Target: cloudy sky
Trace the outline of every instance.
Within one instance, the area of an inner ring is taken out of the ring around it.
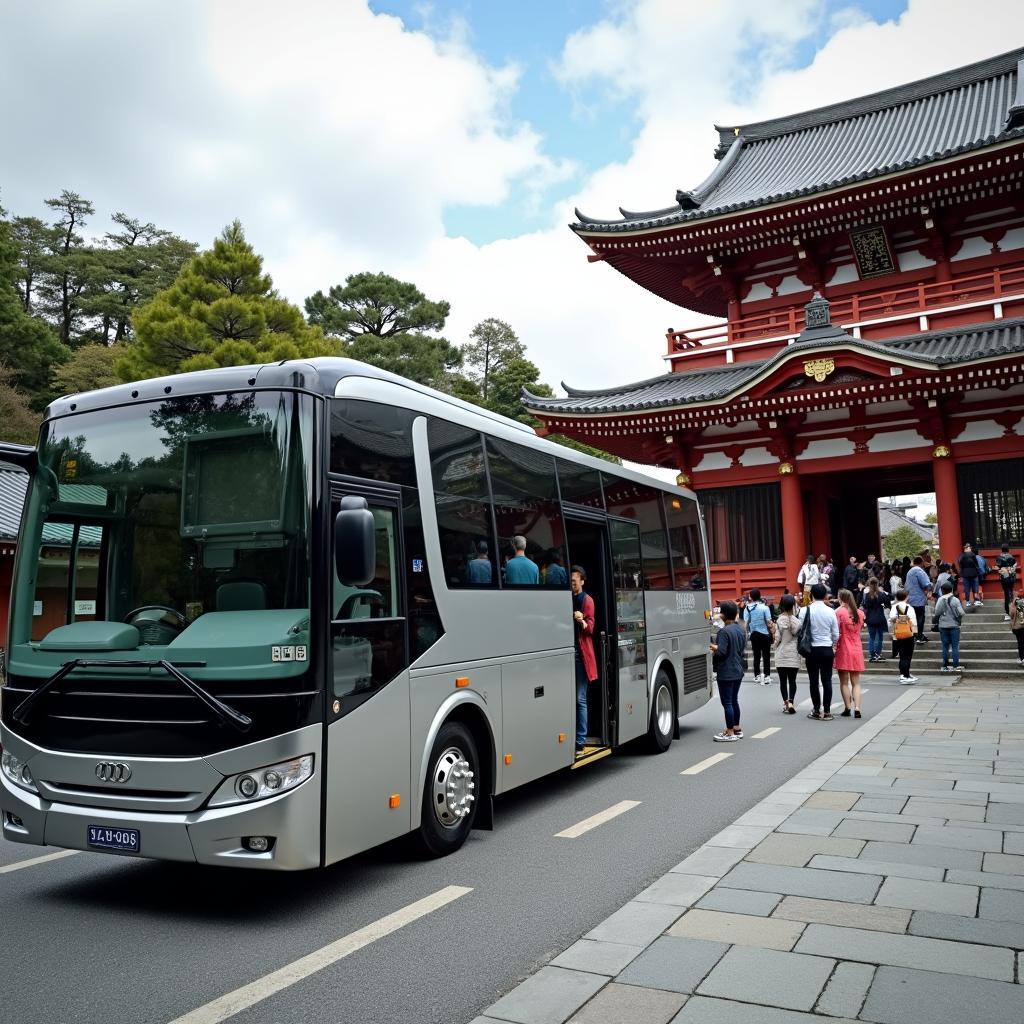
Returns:
[[[0,202],[15,213],[44,215],[43,198],[68,187],[93,200],[98,213],[86,230],[101,234],[111,213],[120,209],[207,245],[226,222],[238,216],[281,291],[296,302],[361,270],[383,271],[415,282],[430,296],[453,304],[446,336],[463,343],[475,322],[492,315],[512,323],[548,382],[598,388],[661,373],[665,327],[685,328],[698,319],[632,286],[608,267],[586,264],[586,249],[567,229],[575,205],[592,216],[670,205],[677,188],[695,186],[713,169],[714,123],[740,123],[804,109],[880,89],[1001,52],[1024,43],[1019,4],[1010,0],[506,0],[50,0],[1,0],[0,5],[0,95],[7,97],[0,143]]]

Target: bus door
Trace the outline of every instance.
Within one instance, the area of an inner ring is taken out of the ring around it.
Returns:
[[[639,525],[634,521],[608,519],[615,606],[615,666],[617,686],[617,705],[614,711],[618,726],[615,742],[621,744],[645,734],[648,729],[647,655],[645,610]]]
[[[410,794],[410,703],[400,501],[397,495],[368,491],[336,481],[332,484],[331,523],[339,510],[342,496],[364,496],[375,521],[376,563],[374,578],[364,586],[345,585],[337,576],[333,554],[330,560],[330,666],[328,670],[325,853],[330,862],[407,833],[410,827]]]
[[[617,665],[615,604],[611,570],[611,555],[607,522],[601,517],[583,514],[565,513],[565,524],[570,564],[582,567],[587,575],[585,590],[594,599],[595,609],[594,645],[599,679],[588,688],[588,719],[587,754],[593,749],[610,749],[615,733],[615,709],[617,701]]]

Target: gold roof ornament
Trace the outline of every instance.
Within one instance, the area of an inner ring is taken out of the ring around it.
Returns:
[[[779,475],[792,475],[795,471],[793,464],[787,461],[779,462],[778,471]]]
[[[820,358],[813,360],[805,361],[803,365],[805,374],[808,378],[813,378],[816,382],[820,383],[824,382],[827,377],[835,371],[835,361],[831,358]]]
[[[948,458],[951,454],[950,448],[944,444],[939,444],[934,447],[932,454],[934,458]]]

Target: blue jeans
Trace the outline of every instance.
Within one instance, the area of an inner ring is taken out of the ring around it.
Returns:
[[[575,665],[576,669],[576,729],[575,746],[580,747],[585,745],[588,726],[588,687],[589,683],[583,663],[577,654]]]
[[[963,581],[965,597],[965,601],[970,601],[980,596],[979,577],[963,577]]]
[[[718,679],[717,685],[725,716],[725,724],[727,729],[738,727],[740,723],[740,710],[738,697],[741,680],[730,681]]]
[[[961,631],[960,627],[943,627],[939,630],[942,648],[942,659],[944,667],[948,667],[950,650],[952,654],[952,663],[953,667],[959,666],[959,648]]]
[[[868,642],[869,657],[872,658],[881,655],[884,637],[886,632],[884,625],[868,624],[869,644]]]

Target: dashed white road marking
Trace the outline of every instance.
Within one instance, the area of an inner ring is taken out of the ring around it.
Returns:
[[[732,756],[732,752],[722,752],[711,756],[704,760],[680,772],[681,775],[696,775]]]
[[[76,850],[65,850],[29,859],[18,861],[8,865],[0,866],[0,874],[4,874],[45,863],[54,861],[74,855],[80,852]]]
[[[576,838],[639,805],[641,801],[624,800],[556,834],[555,837],[566,838]]]
[[[444,888],[335,941],[251,983],[210,1002],[174,1020],[170,1024],[217,1024],[285,989],[376,941],[472,892],[472,888],[453,885]]]
[[[767,738],[781,731],[780,727],[769,727],[752,736],[753,739],[762,739]]]

